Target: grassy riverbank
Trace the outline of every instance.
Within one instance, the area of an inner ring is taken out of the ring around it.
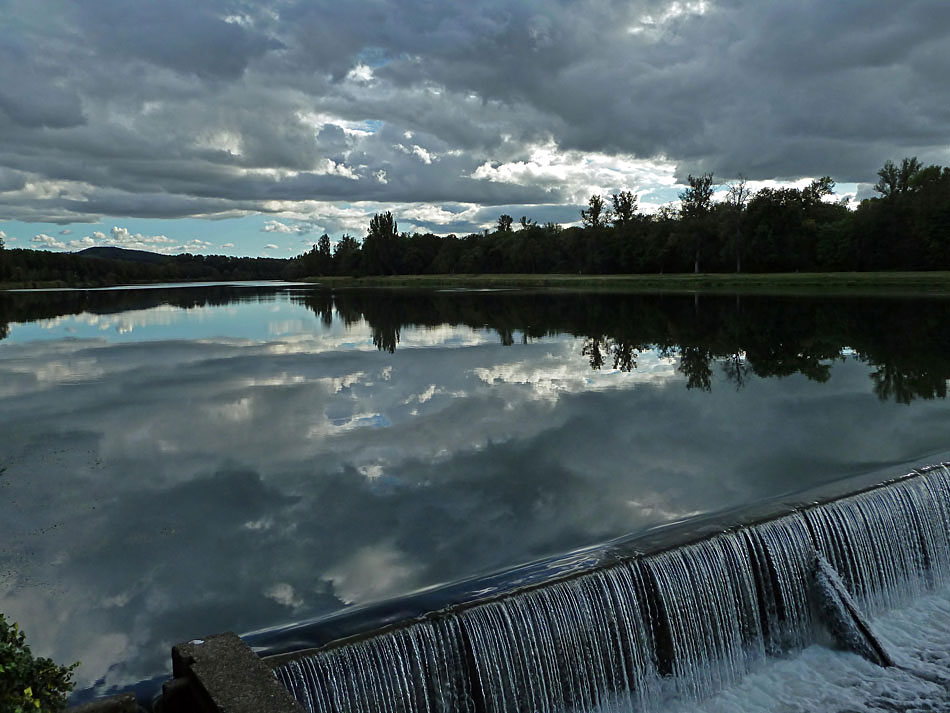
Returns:
[[[563,290],[613,290],[655,292],[747,292],[768,293],[909,294],[950,295],[950,271],[935,272],[760,273],[756,274],[713,273],[705,274],[587,275],[561,274],[454,274],[351,277],[339,276],[301,278],[303,282],[334,287],[407,287],[430,288],[547,288]],[[0,283],[0,290],[30,288],[92,288],[114,286],[105,282],[70,284],[60,281],[32,281],[21,283]],[[163,283],[142,281],[134,284],[142,285]]]
[[[671,274],[631,275],[495,274],[378,276],[370,277],[310,277],[303,280],[329,286],[429,287],[455,288],[550,288],[576,290],[616,290],[674,292],[716,291],[721,292],[799,293],[890,294],[950,294],[950,272],[790,273],[762,274]]]

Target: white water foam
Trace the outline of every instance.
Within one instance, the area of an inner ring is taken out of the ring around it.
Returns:
[[[810,713],[821,711],[844,713],[919,712],[950,711],[950,588],[923,596],[908,606],[887,612],[871,620],[871,625],[897,665],[890,668],[882,668],[857,655],[814,644],[789,658],[764,660],[757,670],[745,676],[742,681],[700,701],[668,701],[659,709],[665,713]]]

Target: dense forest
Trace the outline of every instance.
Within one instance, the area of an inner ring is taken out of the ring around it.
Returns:
[[[846,203],[830,201],[836,183],[826,176],[803,188],[764,188],[752,193],[742,178],[727,185],[725,199],[714,203],[715,187],[712,175],[690,176],[678,209],[668,207],[648,216],[638,211],[638,197],[626,190],[606,197],[594,194],[581,214],[581,226],[565,228],[553,223],[540,224],[524,216],[517,225],[510,215],[501,215],[494,230],[462,237],[399,233],[392,213],[376,214],[362,243],[347,235],[331,250],[331,239],[325,235],[301,258],[304,275],[377,275],[475,273],[569,273],[602,274],[645,273],[924,270],[950,269],[950,168],[922,166],[916,158],[905,158],[899,165],[889,161],[878,173],[877,197],[862,201],[853,211]]]
[[[753,193],[742,178],[725,185],[724,200],[714,201],[717,186],[711,174],[689,177],[678,208],[665,207],[651,216],[638,211],[638,197],[627,190],[608,196],[592,195],[580,216],[582,225],[566,228],[554,223],[541,224],[524,215],[517,223],[510,215],[501,214],[494,229],[466,236],[400,233],[391,211],[373,216],[363,240],[345,234],[335,245],[325,233],[307,253],[288,259],[188,255],[116,260],[101,252],[72,254],[20,249],[4,250],[0,241],[0,283],[25,286],[33,284],[82,286],[196,280],[295,279],[308,276],[348,276],[430,274],[539,273],[590,274],[919,270],[950,270],[950,167],[924,166],[915,158],[905,158],[898,164],[888,161],[878,172],[877,195],[853,207],[833,199],[834,181],[826,176],[803,188],[763,188]]]
[[[95,252],[69,253],[22,249],[4,250],[0,246],[0,284],[19,286],[73,286],[90,287],[108,285],[186,281],[247,280],[283,279],[291,276],[293,261],[270,258],[231,257],[218,255],[209,256],[188,254],[169,256],[146,253],[151,259],[143,260],[139,251],[126,251],[133,259],[100,257]]]

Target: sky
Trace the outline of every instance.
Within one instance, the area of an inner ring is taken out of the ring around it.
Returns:
[[[753,187],[804,183],[826,174],[838,181],[836,198],[866,198],[884,161],[915,155],[925,163],[950,164],[950,4],[942,0],[812,0],[764,2],[757,0],[488,0],[483,2],[291,0],[0,0],[0,236],[8,246],[66,251],[105,244],[164,252],[291,256],[310,248],[320,234],[364,236],[372,214],[392,209],[401,231],[465,234],[493,226],[500,213],[571,225],[590,195],[632,190],[646,213],[676,201],[687,175],[712,171],[718,183],[745,176]]]

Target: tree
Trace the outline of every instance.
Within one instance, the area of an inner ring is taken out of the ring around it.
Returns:
[[[331,257],[331,242],[328,234],[325,233],[318,239],[317,246],[318,253],[328,259]]]
[[[881,193],[883,197],[887,198],[896,195],[899,176],[899,172],[895,164],[891,161],[887,160],[882,168],[877,171],[879,178],[874,187],[875,191]]]
[[[905,158],[902,161],[898,176],[898,192],[905,193],[913,188],[917,174],[924,168],[916,157]]]
[[[834,194],[835,181],[829,176],[825,176],[814,180],[802,190],[802,198],[805,206],[813,206],[821,202],[825,196]]]
[[[679,194],[681,205],[680,212],[688,230],[693,233],[694,245],[694,272],[699,274],[701,249],[704,235],[708,228],[707,220],[711,207],[712,191],[712,173],[705,173],[698,177],[688,175],[688,188]]]
[[[513,218],[507,214],[501,214],[497,223],[497,232],[502,233],[511,233],[512,231]]]
[[[613,221],[614,225],[619,227],[628,225],[632,223],[637,209],[638,196],[625,189],[618,194],[612,194],[613,214]]]
[[[328,234],[324,233],[313,246],[311,250],[304,256],[304,269],[308,274],[323,275],[329,274],[332,269],[332,260],[330,239]]]
[[[367,237],[373,237],[383,239],[394,238],[398,236],[397,228],[397,224],[391,212],[388,211],[384,214],[375,214],[371,220]]]
[[[368,274],[381,274],[390,275],[399,273],[398,260],[399,256],[397,247],[398,239],[397,224],[391,212],[380,214],[375,214],[370,223],[367,235],[363,242],[362,255],[362,267],[364,272]]]
[[[15,622],[12,627],[0,612],[0,682],[0,711],[37,711],[41,713],[60,711],[65,708],[67,695],[73,689],[72,672],[79,664],[75,663],[70,666],[61,666],[46,658],[34,657],[23,633]]]
[[[734,225],[733,247],[736,261],[736,273],[741,272],[742,239],[742,225],[744,212],[751,193],[745,178],[740,173],[737,180],[730,184],[727,190],[726,203],[731,208]]]
[[[605,227],[610,218],[610,212],[605,207],[604,199],[599,195],[592,195],[589,199],[587,209],[582,209],[581,212],[582,221],[585,227],[595,229]]]
[[[924,167],[916,157],[904,157],[899,167],[888,159],[878,173],[879,179],[873,189],[886,198],[890,198],[900,194],[906,193],[913,188],[917,175]]]
[[[679,194],[681,205],[680,212],[685,219],[707,215],[711,207],[713,173],[707,173],[697,177],[688,174],[688,181],[689,187]]]
[[[522,216],[520,219],[521,230],[528,230],[532,228],[537,226],[537,222],[533,220],[528,219],[526,216]]]
[[[333,254],[333,258],[334,272],[339,275],[354,275],[359,265],[361,254],[359,242],[353,237],[345,234],[337,244]]]

